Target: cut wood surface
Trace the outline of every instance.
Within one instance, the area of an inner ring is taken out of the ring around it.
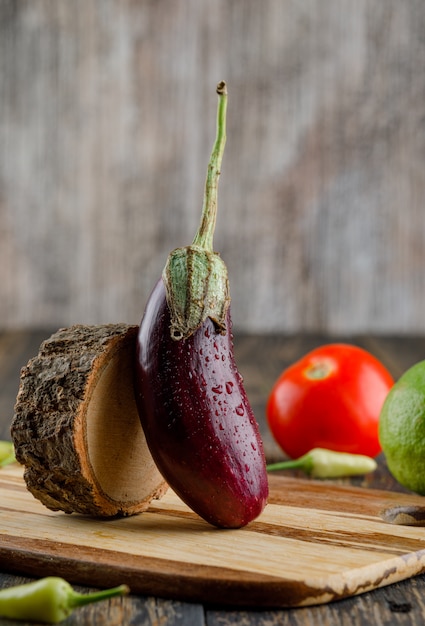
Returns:
[[[321,604],[357,594],[413,576],[425,570],[425,535],[423,529],[391,525],[381,520],[378,513],[385,506],[403,503],[422,503],[422,497],[334,485],[330,483],[272,476],[270,481],[271,493],[269,504],[259,518],[243,529],[221,530],[211,527],[188,508],[170,489],[160,501],[153,501],[147,511],[140,515],[107,521],[102,521],[76,515],[50,512],[29,494],[22,479],[22,470],[16,463],[0,473],[0,558],[4,568],[37,576],[55,573],[73,581],[103,587],[127,582],[133,592],[171,598],[232,606],[285,607]]]
[[[133,364],[137,327],[123,324],[93,326],[76,326],[59,330],[43,342],[37,355],[31,359],[21,372],[20,386],[11,430],[17,458],[25,467],[25,481],[30,492],[50,509],[101,516],[129,515],[144,510],[154,497],[160,497],[167,488],[151,457],[139,419],[133,389]]]

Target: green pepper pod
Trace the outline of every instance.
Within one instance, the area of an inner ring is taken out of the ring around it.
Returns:
[[[300,469],[312,477],[319,478],[334,478],[338,477],[360,475],[372,472],[376,469],[377,465],[376,461],[370,457],[364,455],[344,453],[321,448],[315,448],[297,459],[275,463],[267,466],[267,471],[294,469]]]
[[[14,447],[12,442],[0,440],[0,467],[7,465],[15,461]]]
[[[105,599],[129,593],[129,588],[125,585],[93,593],[83,594],[76,592],[67,581],[59,577],[47,577],[30,583],[11,587],[0,590],[0,616],[20,620],[28,620],[52,624],[58,623],[66,619],[76,608]]]

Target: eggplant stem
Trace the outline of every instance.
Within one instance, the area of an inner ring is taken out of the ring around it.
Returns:
[[[227,87],[225,82],[221,81],[217,86],[217,93],[219,97],[217,113],[217,122],[216,137],[208,166],[204,195],[201,221],[192,245],[196,245],[208,251],[213,252],[213,239],[216,221],[217,211],[217,201],[218,185],[222,159],[226,141],[226,122],[227,100]]]
[[[218,100],[216,137],[208,166],[201,220],[192,245],[174,249],[169,255],[162,276],[165,288],[168,307],[170,311],[170,333],[173,340],[179,341],[187,338],[199,328],[209,316],[220,333],[226,333],[226,317],[230,301],[228,274],[227,269],[219,254],[213,251],[213,240],[217,211],[217,197],[221,163],[226,139],[226,124],[227,90],[226,84],[223,80],[217,87]]]

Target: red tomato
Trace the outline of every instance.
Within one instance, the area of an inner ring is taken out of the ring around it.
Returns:
[[[378,438],[378,421],[383,402],[395,381],[383,364],[368,352],[356,346],[343,344],[328,344],[314,350],[286,369],[275,383],[267,402],[267,417],[270,429],[276,441],[289,457],[296,458],[316,447],[320,447],[338,451],[376,456],[381,450]]]

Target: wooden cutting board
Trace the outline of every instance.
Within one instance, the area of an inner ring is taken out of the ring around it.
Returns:
[[[0,562],[3,570],[35,576],[60,575],[75,583],[104,588],[126,582],[134,593],[231,606],[260,607],[286,607],[326,603],[392,583],[425,571],[425,529],[390,525],[379,518],[379,510],[389,505],[423,503],[422,497],[336,485],[331,483],[276,476],[270,476],[271,499],[262,515],[247,527],[237,530],[222,530],[211,527],[188,509],[171,490],[160,500],[153,503],[147,512],[127,518],[102,521],[48,510],[27,492],[20,467],[15,464],[0,470]]]

